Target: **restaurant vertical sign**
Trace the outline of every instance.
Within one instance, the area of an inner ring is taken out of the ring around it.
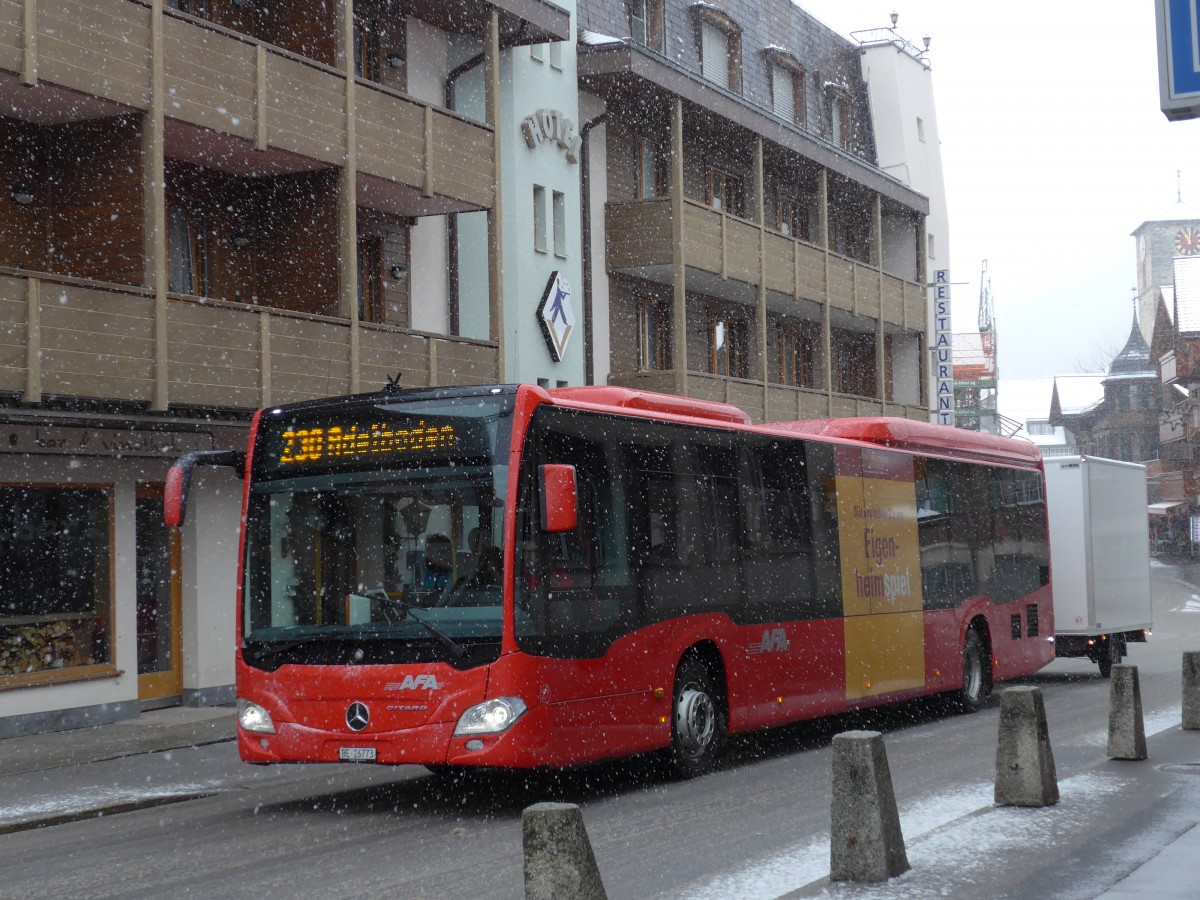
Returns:
[[[949,269],[940,269],[934,271],[933,293],[934,314],[933,383],[935,392],[930,420],[938,424],[953,426],[955,422],[952,338],[951,325],[951,290]]]

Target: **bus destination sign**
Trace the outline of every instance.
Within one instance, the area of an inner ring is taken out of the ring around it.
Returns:
[[[403,428],[383,423],[373,423],[365,427],[355,424],[342,426],[291,428],[281,432],[282,444],[277,457],[279,466],[309,465],[332,461],[350,461],[391,456],[414,455],[455,448],[458,440],[455,425],[427,425],[423,419],[412,427]]]

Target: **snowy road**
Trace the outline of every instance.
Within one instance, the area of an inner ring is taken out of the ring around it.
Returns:
[[[521,898],[520,811],[533,801],[553,799],[579,802],[610,898],[769,898],[791,893],[865,896],[1095,896],[1124,876],[1168,834],[1184,828],[1198,806],[1196,791],[1156,769],[1104,767],[1109,684],[1085,661],[1059,661],[1028,681],[1043,688],[1063,800],[1050,811],[991,809],[998,704],[974,716],[942,716],[927,703],[837,722],[822,722],[737,741],[722,771],[688,783],[663,780],[637,761],[528,782],[513,779],[445,785],[418,768],[290,767],[259,769],[239,765],[231,743],[56,771],[52,783],[21,782],[20,802],[0,803],[0,823],[23,802],[43,802],[64,810],[107,791],[135,797],[180,794],[194,798],[130,812],[0,836],[0,897],[226,896]],[[848,726],[883,730],[913,872],[875,891],[822,885],[828,870],[830,736]],[[1139,666],[1148,735],[1178,723],[1180,653],[1200,646],[1197,588],[1184,570],[1155,564],[1156,632],[1150,644],[1132,646],[1129,662]],[[1112,828],[1123,817],[1142,823],[1136,839]],[[1058,859],[1073,859],[1078,872],[1062,873]],[[1087,847],[1103,848],[1103,860],[1088,861]]]

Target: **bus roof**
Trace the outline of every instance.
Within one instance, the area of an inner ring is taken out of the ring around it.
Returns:
[[[1041,464],[1040,450],[1031,442],[898,417],[858,417],[856,418],[792,421],[773,423],[763,427],[812,436],[859,441],[896,449],[1028,466]]]
[[[681,397],[673,395],[613,386],[586,386],[550,389],[548,393],[555,399],[575,403],[679,416],[746,426],[751,424],[750,418],[742,409],[726,403]]]

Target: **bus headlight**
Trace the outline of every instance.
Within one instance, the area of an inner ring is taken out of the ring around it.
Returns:
[[[242,729],[251,732],[265,734],[275,734],[275,728],[269,713],[264,707],[239,697],[238,702],[238,722]]]
[[[527,708],[523,700],[517,697],[506,697],[489,700],[467,709],[460,718],[454,732],[455,736],[477,734],[493,734],[503,732],[514,724]]]

